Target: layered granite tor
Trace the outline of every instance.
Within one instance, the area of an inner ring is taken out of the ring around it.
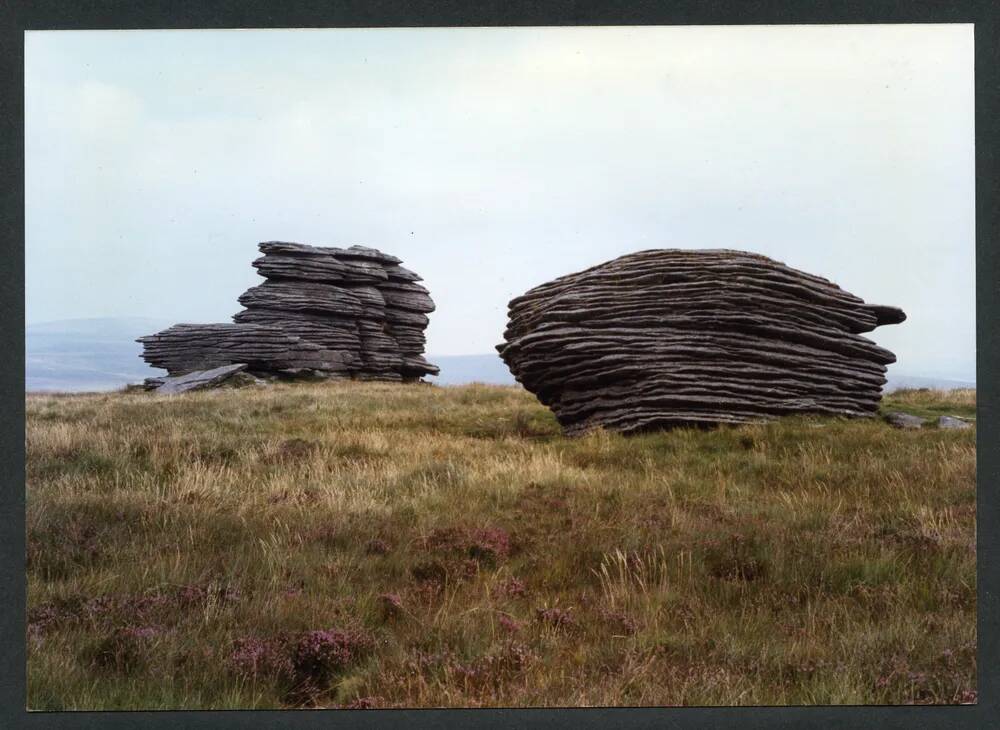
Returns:
[[[768,420],[783,415],[813,413],[852,417],[874,416],[878,408],[887,365],[895,361],[894,354],[861,335],[881,325],[902,323],[906,315],[897,307],[868,304],[824,278],[799,271],[761,255],[735,250],[689,250],[659,249],[633,253],[536,287],[509,302],[509,324],[497,349],[516,379],[553,411],[567,434],[578,434],[597,427],[628,433],[679,426],[708,426]]]
[[[245,307],[228,324],[180,324],[138,340],[144,345],[143,360],[173,376],[238,363],[246,363],[248,372],[260,375],[327,377],[412,382],[439,370],[423,358],[428,315],[435,307],[419,275],[401,266],[401,260],[372,248],[357,246],[338,248],[272,241],[258,244],[263,255],[252,263],[266,281],[242,293],[238,302]]]

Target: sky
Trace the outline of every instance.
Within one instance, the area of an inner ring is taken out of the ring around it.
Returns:
[[[909,320],[866,335],[897,354],[896,373],[975,379],[974,140],[973,30],[971,25],[116,31],[35,31],[25,34],[26,323],[90,317],[150,317],[179,322],[229,321],[242,291],[262,281],[251,266],[259,240],[283,240],[337,246],[364,244],[394,254],[422,276],[437,305],[428,330],[428,354],[486,354],[502,339],[508,300],[537,284],[633,251],[651,248],[735,248],[761,253],[832,281],[868,301],[902,306]]]

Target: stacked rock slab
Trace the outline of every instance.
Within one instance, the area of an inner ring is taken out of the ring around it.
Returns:
[[[896,356],[860,335],[882,325],[904,322],[905,314],[896,307],[870,305],[827,280],[791,268],[761,255],[733,250],[660,250],[640,251],[536,287],[509,302],[509,323],[498,351],[518,381],[552,409],[567,434],[578,434],[597,427],[628,433],[660,428],[747,423],[791,414],[814,413],[853,417],[873,416],[877,410],[887,367]]]
[[[235,315],[233,324],[179,325],[139,340],[144,346],[143,359],[173,375],[243,362],[255,374],[316,375],[390,381],[414,381],[439,370],[423,358],[424,332],[434,305],[417,274],[400,266],[400,259],[370,248],[355,246],[348,248],[316,247],[297,243],[267,242],[258,245],[263,255],[252,263],[266,281],[244,292],[238,299],[245,309]]]
[[[158,333],[144,337],[139,340],[144,346],[143,359],[154,367],[166,369],[171,376],[213,369],[241,362],[253,370],[278,372],[300,368],[315,370],[329,370],[336,354],[315,343],[287,334],[279,326],[249,325],[220,323],[216,324],[178,324]]]

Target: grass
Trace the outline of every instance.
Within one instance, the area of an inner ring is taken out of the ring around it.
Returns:
[[[882,411],[900,411],[925,418],[934,420],[943,415],[975,420],[976,416],[976,389],[957,389],[946,391],[934,389],[922,388],[896,391],[883,397]]]
[[[564,439],[550,413],[518,387],[446,387],[342,383],[208,392],[169,397],[132,393],[27,396],[28,706],[34,710],[208,708],[946,703],[976,700],[975,429],[902,431],[881,422],[802,418],[712,431],[682,429],[627,438],[602,432]],[[974,414],[975,392],[919,392],[892,394],[886,407],[920,413]]]

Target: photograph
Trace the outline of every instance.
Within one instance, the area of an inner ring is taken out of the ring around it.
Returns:
[[[24,35],[24,482],[26,709],[30,713],[67,711],[977,705],[976,95],[973,23],[25,30]]]

